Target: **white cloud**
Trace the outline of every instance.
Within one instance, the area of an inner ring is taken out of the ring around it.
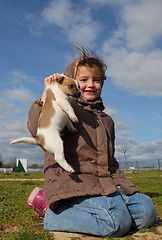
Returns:
[[[94,40],[96,39],[97,34],[99,34],[100,30],[101,30],[99,24],[95,22],[91,21],[93,22],[86,23],[88,24],[84,23],[79,24],[79,23],[73,26],[73,29],[69,30],[69,41],[73,43],[80,43],[84,44],[88,46],[92,46],[94,44]]]
[[[110,61],[108,74],[113,80],[116,86],[125,88],[133,93],[147,96],[151,96],[162,97],[162,73],[161,69],[162,63],[162,50],[154,50],[147,53],[143,52],[130,52],[126,49],[122,48],[115,49],[111,56],[105,57]],[[105,50],[106,53],[106,47]]]
[[[23,136],[27,134],[27,125],[26,121],[22,120],[21,121],[19,120],[11,120],[13,121],[8,120],[8,122],[5,122],[1,123],[0,130],[1,128],[1,139],[0,137],[1,144],[8,143],[12,140],[19,137]]]
[[[31,136],[27,128],[27,119],[25,120],[10,120],[6,112],[6,117],[5,121],[0,121],[0,130],[1,134],[0,143],[0,153],[2,154],[4,162],[8,162],[11,156],[15,156],[18,158],[28,158],[28,165],[31,165],[32,163],[36,163],[43,166],[44,152],[40,147],[36,146],[31,146],[27,144],[23,144],[9,145],[9,142],[14,139],[25,136]],[[159,158],[162,154],[162,150],[161,146],[162,144],[162,140],[153,140],[147,143],[141,143],[134,139],[130,137],[128,130],[132,127],[128,124],[120,120],[120,114],[117,110],[107,107],[106,112],[112,116],[115,120],[116,136],[116,157],[119,162],[124,160],[123,154],[117,150],[118,145],[122,144],[124,138],[124,142],[126,142],[130,148],[127,154],[128,161],[143,160],[155,160]],[[14,108],[11,104],[9,109],[12,115],[12,110]],[[0,111],[3,110],[0,103]],[[1,101],[2,105],[6,102],[5,101]]]
[[[37,81],[33,76],[29,76],[22,71],[18,70],[15,70],[9,73],[10,84],[18,86],[24,86],[26,84],[32,84],[41,86],[40,85],[40,81]]]
[[[134,139],[129,137],[125,137],[123,143],[123,136],[117,136],[116,143],[116,153],[115,155],[118,161],[124,161],[124,157],[122,152],[120,151],[118,147],[121,145],[127,145],[129,148],[126,154],[127,156],[127,160],[130,161],[144,161],[142,160],[149,161],[154,161],[158,159],[162,154],[162,147],[161,149],[162,144],[162,140],[156,140],[148,142],[138,142],[138,141]]]
[[[121,145],[128,146],[129,148],[126,154],[127,156],[127,160],[130,161],[144,161],[142,160],[150,161],[157,160],[162,154],[162,140],[160,139],[153,139],[152,141],[146,142],[140,142],[137,140],[131,137],[131,133],[130,130],[133,130],[134,126],[132,126],[128,123],[124,121],[121,120],[119,111],[111,108],[110,107],[106,107],[105,112],[110,115],[113,119],[115,123],[115,147],[116,151],[115,152],[115,156],[118,161],[125,161],[123,153],[119,150],[119,146]]]
[[[154,47],[155,43],[155,41],[158,37],[162,36],[162,23],[161,19],[162,5],[162,1],[160,0],[154,0],[156,1],[148,0],[142,0],[137,4],[133,4],[127,5],[124,9],[122,13],[123,20],[127,27],[125,32],[126,34],[127,46],[132,48],[133,49],[142,50],[146,48]]]
[[[132,131],[133,127],[134,126],[132,126],[126,122],[122,121],[120,118],[120,112],[114,109],[107,107],[106,108],[105,112],[110,115],[114,119],[115,123],[115,150],[116,148],[115,155],[117,161],[121,162],[125,161],[125,159],[123,153],[119,150],[119,146],[121,145],[128,146],[128,151],[126,152],[127,160],[130,161],[142,161],[144,160],[149,161],[153,161],[158,159],[160,158],[158,157],[162,155],[162,140],[158,139],[153,139],[152,141],[148,142],[140,142],[137,140],[131,137],[130,134],[129,130],[131,129]]]
[[[6,99],[0,98],[0,122],[1,120],[6,122],[7,121],[12,117],[16,115],[19,116],[23,115],[25,111],[24,109],[16,107],[13,103],[7,102]],[[3,124],[1,123],[0,123],[1,125]]]
[[[80,43],[88,45],[86,46],[91,46],[99,33],[101,29],[101,27],[98,22],[91,18],[91,14],[90,10],[91,9],[86,6],[78,6],[73,2],[69,0],[62,0],[58,1],[54,0],[50,2],[49,2],[48,6],[42,11],[41,16],[44,23],[45,24],[54,24],[62,29],[64,33],[68,38],[71,43]]]
[[[110,116],[111,116],[115,123],[115,129],[117,130],[118,134],[123,134],[121,135],[125,134],[125,130],[127,130],[131,128],[130,124],[127,123],[120,120],[120,115],[119,111],[111,108],[107,106],[106,105],[105,112],[106,113]]]
[[[108,75],[113,79],[113,83],[118,87],[122,87],[131,92],[138,95],[161,97],[162,95],[162,73],[161,69],[162,63],[162,50],[158,48],[158,42],[162,36],[162,22],[161,20],[162,0],[137,0],[136,3],[132,0],[127,0],[123,1],[117,0],[85,0],[83,5],[70,0],[53,0],[48,2],[48,4],[42,11],[40,15],[38,27],[40,30],[40,24],[44,28],[50,25],[53,26],[54,32],[53,34],[62,34],[67,38],[70,43],[81,43],[93,48],[96,40],[100,32],[103,30],[101,25],[92,14],[94,9],[99,9],[100,6],[111,7],[114,14],[116,14],[116,23],[118,23],[118,28],[114,30],[114,32],[109,39],[104,41],[103,48],[103,57],[109,65]],[[34,22],[38,23],[38,19]]]
[[[161,157],[162,151],[161,147],[162,145],[162,140],[155,140],[150,142],[144,143],[140,143],[131,146],[129,156],[130,160],[151,160],[155,159],[155,160],[159,158],[160,155]]]
[[[20,71],[13,71],[11,74],[14,78],[19,79],[25,80],[29,77],[27,75]]]
[[[108,106],[106,106],[105,110],[105,114],[106,113],[114,119],[117,119],[119,116],[119,111],[111,108]]]
[[[149,96],[162,97],[162,73],[161,69],[162,63],[162,50],[158,46],[158,41],[162,36],[162,23],[161,19],[162,1],[159,0],[153,1],[140,0],[135,4],[131,3],[123,6],[120,10],[119,18],[120,20],[118,29],[116,29],[112,35],[112,37],[105,41],[103,47],[103,55],[105,59],[109,66],[109,70],[107,75],[113,79],[113,82],[116,86],[124,88],[133,93],[139,95]]]
[[[32,98],[33,98],[29,90],[22,88],[18,88],[20,89],[8,89],[4,90],[1,92],[0,103],[0,130],[1,134],[0,143],[0,154],[2,154],[4,163],[9,161],[11,156],[15,156],[23,158],[23,152],[17,147],[13,147],[9,146],[9,142],[14,139],[23,136],[29,135],[29,133],[27,129],[27,119],[29,108],[27,107],[18,107],[15,101],[19,101],[23,103],[24,104],[31,104]],[[33,152],[28,151],[28,155],[29,155]],[[19,119],[24,119],[22,120]]]
[[[71,19],[74,17],[73,14],[71,3],[71,1],[69,0],[62,0],[58,1],[54,0],[52,1],[50,1],[47,7],[45,7],[41,14],[41,15],[46,23],[54,23],[63,28],[66,28],[71,23]]]
[[[0,111],[1,115],[0,113],[0,119],[5,119],[7,115],[7,118],[13,108],[13,104],[9,103],[5,103],[7,102],[2,98],[0,98]]]
[[[162,119],[162,115],[160,111],[160,115],[158,112],[152,111],[151,110],[151,114],[152,114],[157,118]]]
[[[84,0],[88,3],[86,4],[94,4],[92,5],[96,4],[102,6],[103,5],[107,5],[118,6],[118,8],[121,4],[121,6],[127,4],[125,3],[129,3],[133,1],[134,0],[121,0],[123,1],[119,0]]]
[[[27,158],[28,160],[28,165],[31,165],[32,163],[36,163],[40,165],[43,165],[44,156],[44,152],[43,151],[40,147],[36,146],[31,146],[27,144],[21,144],[9,145],[10,141],[20,137],[27,136],[31,136],[27,128],[27,120],[13,120],[6,119],[6,121],[0,122],[0,130],[1,134],[0,143],[0,154],[2,154],[3,158],[3,162],[8,162],[10,161],[10,157],[16,156],[18,158]]]
[[[5,97],[3,98],[7,98],[14,101],[18,101],[26,105],[31,105],[32,101],[33,103],[34,98],[31,92],[27,89],[23,87],[18,87],[20,88],[10,89],[6,89],[1,92],[1,95]]]

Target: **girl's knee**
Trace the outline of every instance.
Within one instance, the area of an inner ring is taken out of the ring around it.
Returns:
[[[105,231],[103,235],[103,231],[101,235],[101,236],[106,237],[119,237],[124,235],[128,233],[131,228],[132,222],[132,220],[131,220],[126,223],[121,222],[115,223],[113,226],[112,225],[110,230],[110,225],[107,224],[107,226],[105,226]]]
[[[104,221],[100,222],[101,230],[102,228],[101,234],[102,232],[101,236],[106,237],[117,237],[122,236],[127,233],[128,233],[132,225],[132,218],[128,211],[121,211],[122,213],[122,217],[120,214],[117,216],[116,216],[112,214],[109,219],[109,221]]]
[[[139,229],[144,228],[148,228],[156,224],[157,220],[157,216],[156,209],[152,202],[151,198],[146,195],[143,195],[143,196],[145,200],[141,205],[139,209],[139,217],[136,222],[137,222],[136,224],[138,228]]]

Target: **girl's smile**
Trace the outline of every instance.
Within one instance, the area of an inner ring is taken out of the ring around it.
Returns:
[[[93,101],[94,100],[100,96],[102,87],[101,84],[101,71],[99,67],[95,65],[91,67],[87,65],[88,66],[79,66],[76,75],[76,80],[78,81],[80,88],[82,97],[87,100],[89,101]]]

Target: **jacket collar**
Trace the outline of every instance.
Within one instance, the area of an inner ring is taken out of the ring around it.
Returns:
[[[95,113],[99,113],[103,111],[105,108],[103,104],[102,99],[101,97],[98,98],[94,101],[88,101],[81,97],[77,100],[78,104],[79,105],[81,106],[85,109],[91,111]]]

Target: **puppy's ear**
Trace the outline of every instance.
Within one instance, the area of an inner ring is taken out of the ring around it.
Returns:
[[[57,75],[56,81],[60,83],[60,85],[63,81],[65,77],[66,76],[60,75],[58,77]]]

